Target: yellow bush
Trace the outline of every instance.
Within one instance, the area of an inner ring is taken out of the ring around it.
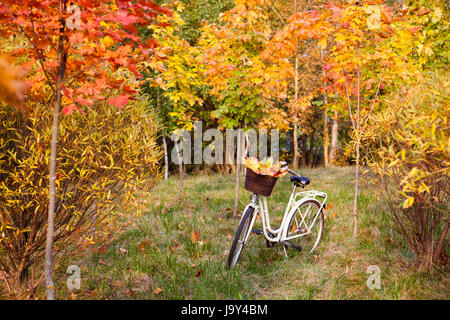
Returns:
[[[368,160],[371,168],[377,175],[385,186],[385,198],[390,206],[393,219],[403,232],[410,246],[414,250],[422,265],[445,259],[446,234],[448,229],[450,190],[449,180],[450,150],[449,126],[450,104],[449,87],[450,83],[448,74],[440,75],[436,73],[429,80],[398,92],[388,101],[386,109],[375,116],[364,138],[369,155]]]
[[[96,228],[98,237],[102,226],[111,226],[117,213],[132,207],[136,204],[135,198],[138,193],[149,191],[159,177],[159,167],[158,162],[162,155],[160,148],[156,142],[158,126],[154,115],[148,113],[145,101],[140,101],[121,110],[107,105],[97,105],[85,110],[85,114],[77,113],[62,117],[60,127],[57,164],[57,198],[55,220],[55,246],[61,245],[61,241],[82,239],[92,241],[92,229]],[[42,255],[45,242],[48,205],[48,164],[52,114],[48,107],[36,105],[31,113],[25,117],[11,108],[2,106],[0,110],[0,267],[9,277],[9,287],[22,287],[28,280],[28,270]]]

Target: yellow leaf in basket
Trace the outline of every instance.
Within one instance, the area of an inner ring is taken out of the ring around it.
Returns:
[[[245,163],[246,167],[256,172],[258,171],[259,164],[258,160],[254,157],[250,157],[252,158],[247,158],[245,159]]]
[[[267,175],[272,176],[272,174],[269,166],[268,168],[266,167],[262,167],[261,170],[260,169],[262,175]]]
[[[261,168],[268,168],[272,167],[273,163],[273,159],[270,157],[264,159],[260,162]]]
[[[297,226],[293,225],[291,231],[291,233],[294,233],[296,229],[296,227]]]
[[[281,163],[276,163],[278,164],[274,164],[271,169],[273,170],[271,171],[277,172],[279,171],[281,167],[280,164]]]

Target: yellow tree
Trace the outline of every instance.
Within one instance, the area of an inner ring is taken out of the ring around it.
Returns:
[[[234,0],[235,6],[221,16],[220,23],[204,25],[199,43],[202,48],[202,63],[205,68],[205,80],[211,89],[210,94],[214,96],[217,102],[217,107],[211,115],[216,118],[221,128],[236,128],[256,126],[259,120],[272,112],[274,106],[271,100],[276,92],[281,98],[285,92],[281,89],[286,84],[282,74],[289,68],[280,68],[278,65],[288,63],[282,60],[277,64],[267,64],[262,59],[261,54],[270,38],[272,32],[268,14],[270,0]],[[237,210],[239,171],[239,166],[236,166],[236,189],[235,214]],[[238,135],[238,150],[240,150],[240,143],[242,138]],[[241,159],[236,159],[239,164]]]
[[[332,42],[329,55],[325,60],[324,71],[329,83],[326,87],[344,102],[342,111],[347,110],[353,129],[353,137],[356,162],[355,171],[355,190],[353,214],[353,237],[357,236],[357,205],[359,181],[360,151],[360,133],[369,120],[372,112],[376,110],[380,89],[396,81],[405,80],[410,76],[414,69],[408,59],[414,50],[410,45],[414,39],[416,31],[406,19],[406,13],[401,11],[394,17],[390,7],[379,1],[367,1],[363,3],[357,1],[346,4],[328,4],[317,9],[298,13],[289,18],[289,24],[278,34],[274,37],[272,46],[277,50],[279,59],[294,54],[298,40],[316,39],[320,47],[325,48],[328,42]]]
[[[184,23],[180,15],[185,7],[181,2],[175,1],[168,6],[173,13],[173,16],[159,16],[156,24],[148,26],[153,36],[161,45],[155,49],[155,53],[148,62],[144,63],[149,69],[147,80],[146,92],[151,95],[166,128],[162,136],[165,149],[166,169],[166,178],[168,173],[168,155],[166,137],[178,128],[192,129],[194,121],[198,119],[197,114],[203,103],[199,91],[205,84],[203,78],[203,67],[199,62],[200,51],[199,47],[193,46],[188,42],[180,37],[179,32]],[[177,153],[179,165],[179,183],[178,198],[181,198],[183,178],[182,155],[183,150],[179,148]]]
[[[293,124],[293,141],[294,145],[293,166],[297,168],[300,156],[298,141],[298,137],[301,132],[302,139],[302,147],[303,151],[301,157],[302,165],[306,165],[306,137],[311,134],[310,143],[312,144],[314,130],[317,121],[312,117],[315,106],[310,103],[312,99],[322,86],[322,73],[323,50],[325,49],[326,43],[318,41],[315,33],[320,34],[321,31],[325,36],[327,33],[323,24],[317,23],[318,21],[308,21],[310,29],[304,32],[298,28],[303,23],[301,12],[307,12],[322,1],[316,1],[312,2],[297,0],[289,5],[276,2],[276,7],[271,9],[276,13],[283,26],[272,38],[268,44],[263,55],[266,60],[272,62],[285,61],[288,62],[281,65],[289,69],[288,78],[288,108]],[[286,13],[290,13],[289,17],[285,18]],[[313,28],[318,28],[312,32]]]

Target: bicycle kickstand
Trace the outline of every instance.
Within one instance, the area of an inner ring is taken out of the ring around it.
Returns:
[[[279,243],[283,244],[283,248],[284,252],[286,258],[288,258],[287,252],[286,251],[286,247],[292,248],[295,249],[300,252],[302,251],[302,247],[299,245],[294,245],[286,241],[283,241]]]

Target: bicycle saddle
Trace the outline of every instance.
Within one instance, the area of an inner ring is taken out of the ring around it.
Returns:
[[[297,176],[291,176],[290,181],[293,182],[298,183],[304,186],[309,184],[310,183],[310,179],[305,177]]]

